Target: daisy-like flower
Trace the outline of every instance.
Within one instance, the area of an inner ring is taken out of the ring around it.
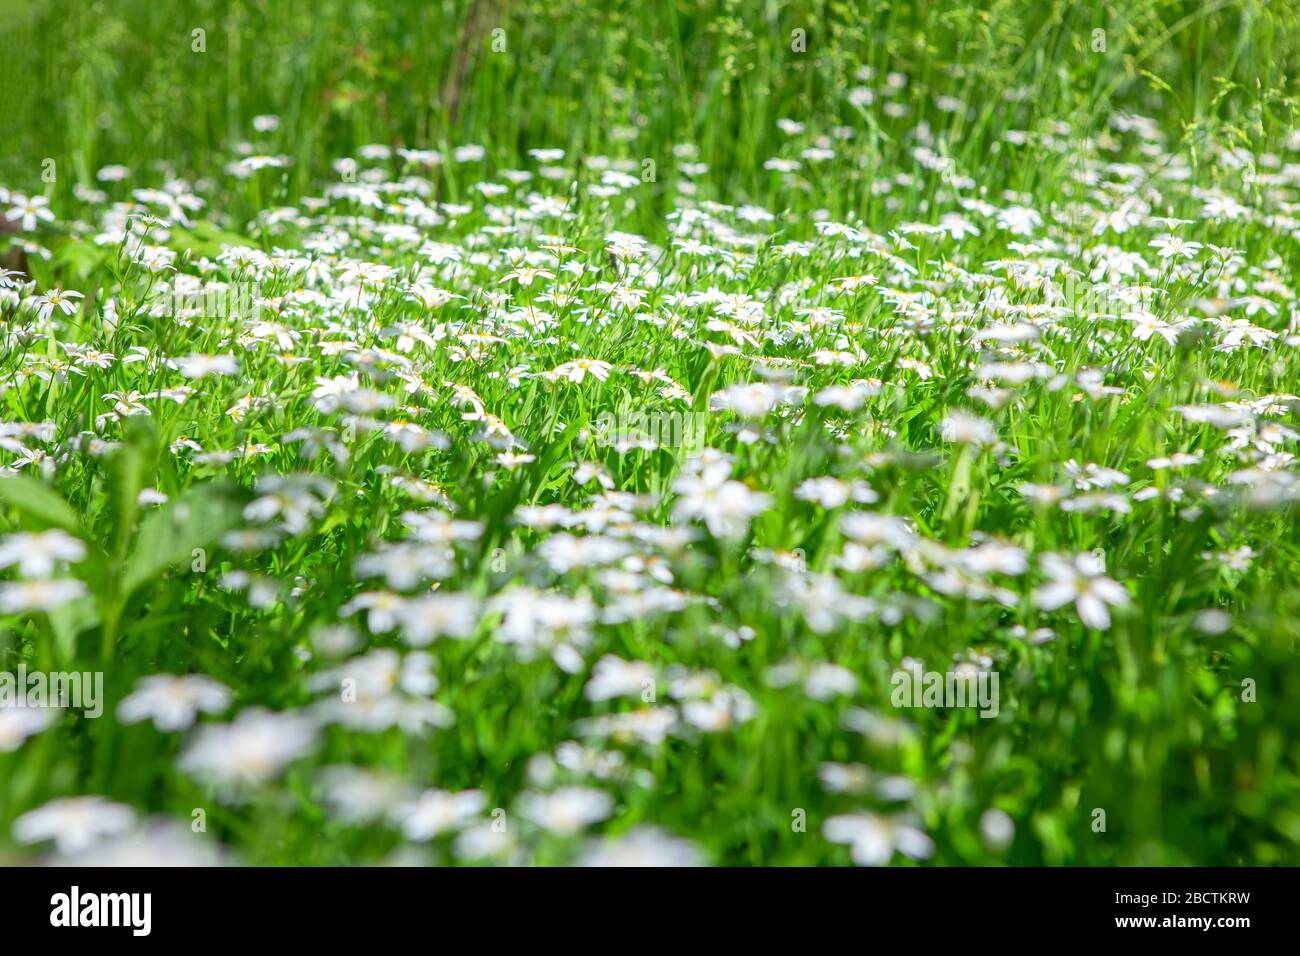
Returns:
[[[1163,259],[1175,258],[1180,259],[1192,259],[1201,250],[1202,244],[1198,242],[1185,240],[1180,237],[1171,234],[1158,237],[1150,241],[1148,245],[1158,250],[1159,257]]]
[[[308,716],[294,712],[274,713],[257,707],[242,711],[235,720],[227,724],[206,725],[199,729],[195,738],[181,756],[178,765],[184,771],[228,788],[240,788],[262,784],[279,774],[288,763],[312,752],[317,744],[318,723]]]
[[[173,360],[185,379],[201,379],[212,375],[229,376],[239,374],[239,362],[233,355],[214,355],[192,354]]]
[[[530,463],[536,460],[535,455],[524,453],[517,453],[510,451],[502,451],[496,455],[496,461],[509,471],[513,472],[523,465]]]
[[[721,732],[753,719],[756,714],[756,708],[750,696],[740,688],[725,687],[718,690],[706,699],[695,699],[686,701],[682,709],[682,715],[686,722],[698,729],[707,732]]]
[[[438,432],[431,431],[415,423],[403,420],[398,420],[386,424],[383,430],[404,452],[415,453],[428,448],[447,448],[447,438]]]
[[[1109,628],[1111,621],[1109,606],[1122,607],[1129,603],[1130,595],[1123,586],[1105,575],[1105,556],[1091,552],[1084,552],[1071,557],[1054,554],[1044,554],[1040,561],[1040,567],[1050,579],[1035,592],[1035,600],[1041,609],[1051,611],[1073,602],[1080,618],[1087,626],[1102,630]]]
[[[408,645],[415,647],[424,647],[441,637],[462,640],[472,636],[478,625],[481,611],[480,602],[473,595],[440,591],[408,601],[401,609],[399,615],[403,638]]]
[[[79,867],[109,868],[140,867],[200,867],[226,865],[229,861],[229,853],[209,837],[196,837],[189,827],[167,820],[159,820],[111,837],[97,843],[88,850],[67,858],[61,857],[52,862],[59,864],[69,864]]]
[[[29,844],[52,840],[61,854],[75,854],[84,852],[102,840],[130,831],[136,824],[136,814],[131,808],[99,796],[80,796],[54,800],[19,817],[13,824],[13,836],[16,841]]]
[[[849,845],[852,861],[861,866],[879,866],[888,863],[896,852],[913,859],[925,859],[934,854],[934,842],[919,827],[903,817],[889,818],[868,812],[831,816],[823,825],[823,835],[832,842]]]
[[[41,532],[21,532],[10,535],[0,541],[0,569],[16,565],[24,577],[42,579],[50,577],[58,562],[79,562],[86,557],[86,547],[82,541],[61,530],[54,529]]]
[[[640,661],[628,662],[614,655],[606,655],[597,662],[591,678],[585,686],[584,693],[589,700],[596,701],[608,700],[620,697],[642,695],[648,687],[654,686],[655,670],[652,665]]]
[[[610,363],[599,360],[582,358],[570,361],[562,364],[554,369],[554,374],[561,378],[565,378],[574,383],[581,383],[588,373],[599,381],[605,381],[613,367]]]
[[[316,480],[318,476],[302,475],[268,475],[258,479],[256,488],[261,495],[246,505],[243,512],[245,519],[252,521],[266,521],[279,515],[284,524],[285,530],[292,534],[299,534],[307,528],[312,518],[324,512],[323,498],[329,493],[328,483]]]
[[[816,405],[824,407],[831,406],[847,411],[853,411],[861,407],[867,399],[880,393],[880,383],[864,380],[856,380],[847,386],[831,386],[816,393],[813,400]]]
[[[504,612],[504,618],[495,633],[496,640],[513,646],[522,659],[529,661],[547,653],[567,673],[576,673],[583,668],[583,659],[580,651],[590,640],[597,609],[586,594],[572,598],[560,593],[541,592],[528,587],[516,586],[497,594],[489,603],[490,610]]]
[[[375,552],[365,554],[358,558],[354,566],[357,574],[363,577],[383,576],[391,590],[406,591],[416,587],[423,579],[447,577],[453,569],[450,560],[453,555],[449,548],[404,542],[390,546],[386,546]]]
[[[324,768],[317,778],[324,790],[324,801],[334,817],[350,824],[366,824],[387,817],[403,802],[411,798],[411,787],[404,779],[387,773],[370,771],[363,768],[349,765],[335,765]]]
[[[486,798],[480,790],[467,790],[456,793],[433,789],[427,790],[414,800],[402,803],[395,807],[391,814],[408,839],[420,842],[427,841],[447,831],[459,829],[472,820],[486,805]]]
[[[392,631],[397,626],[406,603],[406,599],[399,595],[386,591],[370,591],[361,593],[339,608],[340,616],[347,616],[362,610],[367,611],[367,627],[376,634]]]
[[[994,852],[1000,853],[1005,851],[1013,842],[1015,833],[1015,825],[1011,816],[1001,809],[991,808],[981,815],[980,822],[980,829],[981,837],[985,845]]]
[[[515,280],[522,286],[526,287],[531,286],[534,281],[540,279],[555,279],[555,274],[543,269],[522,266],[502,276],[501,282]]]
[[[1154,336],[1158,336],[1170,345],[1176,344],[1180,331],[1186,326],[1173,324],[1162,320],[1150,312],[1133,312],[1127,314],[1123,317],[1133,322],[1133,337],[1140,341],[1148,341]]]
[[[821,701],[829,700],[839,695],[851,696],[857,689],[857,678],[852,672],[841,666],[823,662],[810,664],[796,659],[791,659],[769,668],[766,675],[767,680],[773,687],[786,687],[801,683],[804,692],[810,699]]]
[[[85,585],[76,579],[52,579],[0,583],[0,612],[15,614],[34,611],[41,612],[51,611],[82,597],[87,593]]]
[[[491,859],[500,862],[516,858],[520,846],[515,837],[505,826],[501,825],[504,821],[498,818],[469,826],[460,832],[453,842],[453,850],[458,859],[467,861]]]
[[[548,794],[526,792],[520,796],[519,808],[522,815],[544,829],[561,836],[571,836],[591,825],[606,819],[613,812],[614,802],[608,793],[596,789],[578,786],[568,786]]]
[[[85,298],[81,292],[54,289],[34,298],[32,302],[35,306],[39,320],[43,322],[48,321],[56,309],[66,315],[70,315],[78,308],[78,300]]]
[[[186,729],[193,725],[199,713],[218,714],[224,712],[230,705],[232,698],[230,690],[224,685],[204,675],[173,676],[167,673],[143,677],[137,684],[135,690],[120,702],[117,712],[119,720],[126,725],[151,719],[156,729],[163,732],[172,732]]]
[[[853,489],[849,484],[831,475],[819,478],[810,478],[801,483],[795,490],[795,497],[801,500],[813,502],[824,508],[831,509],[840,507],[849,501]]]
[[[681,522],[699,518],[715,537],[728,538],[741,537],[748,528],[750,520],[767,509],[771,502],[770,496],[752,490],[741,482],[730,478],[730,465],[724,461],[711,464],[696,463],[692,472],[679,478],[673,487],[678,496],[673,515]]]
[[[52,222],[55,217],[53,213],[48,207],[48,199],[43,196],[26,197],[15,193],[12,197],[15,205],[7,211],[6,219],[10,222],[19,222],[23,232],[32,232],[37,226],[38,222]]]
[[[704,855],[698,846],[657,827],[641,825],[620,836],[604,839],[587,850],[578,861],[579,865],[589,867],[693,867],[704,865]]]
[[[798,387],[789,387],[763,382],[755,382],[746,384],[734,385],[711,396],[711,405],[717,409],[731,410],[745,418],[762,418],[779,405],[796,403],[803,400],[806,390]]]
[[[946,442],[982,447],[996,444],[998,440],[998,433],[995,425],[987,419],[961,411],[953,411],[940,422],[940,435]]]
[[[0,707],[0,753],[12,752],[16,750],[30,737],[47,728],[53,721],[58,712],[55,708]]]

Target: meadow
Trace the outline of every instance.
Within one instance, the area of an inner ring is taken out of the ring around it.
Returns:
[[[0,673],[49,676],[37,707],[23,681],[0,682],[0,863],[330,865],[1267,865],[1300,863],[1300,462],[1300,315],[1292,273],[1300,253],[1300,6],[1288,0],[845,2],[751,0],[345,2],[0,0]],[[74,673],[103,686],[96,708],[52,700]]]

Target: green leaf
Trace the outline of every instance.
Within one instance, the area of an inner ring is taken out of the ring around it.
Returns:
[[[93,596],[87,596],[49,610],[48,617],[55,643],[63,663],[70,663],[77,658],[77,639],[79,635],[100,623],[100,617],[97,603]]]
[[[196,255],[214,257],[222,252],[225,248],[243,246],[257,248],[259,243],[245,236],[223,230],[206,221],[200,221],[193,224],[190,229],[174,225],[171,231],[171,245],[179,251],[189,250]]]
[[[195,548],[205,548],[223,533],[236,526],[239,520],[239,506],[221,486],[210,485],[193,489],[147,516],[141,525],[124,568],[121,594],[126,597],[173,565],[191,562]]]
[[[60,528],[75,534],[81,534],[79,518],[76,512],[60,494],[40,480],[24,475],[19,475],[0,479],[0,500],[15,508],[27,517],[34,519],[43,526]]]
[[[156,472],[155,427],[149,419],[133,417],[127,419],[124,429],[124,441],[112,459],[111,468],[110,497],[114,522],[110,555],[116,561],[123,561],[130,545],[131,537],[139,511],[138,496],[146,481],[146,475]]]
[[[53,263],[59,272],[72,279],[83,287],[97,271],[102,268],[110,255],[105,249],[85,240],[74,240],[66,243],[60,247],[54,255]]]

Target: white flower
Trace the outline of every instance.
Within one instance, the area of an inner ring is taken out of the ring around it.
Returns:
[[[869,545],[884,544],[900,549],[908,547],[916,537],[903,518],[891,515],[884,515],[871,512],[849,512],[842,517],[840,527],[844,535],[856,541]]]
[[[587,595],[571,597],[558,593],[546,593],[517,585],[496,595],[489,604],[491,610],[504,612],[504,618],[496,630],[496,640],[514,646],[522,660],[532,660],[547,652],[559,667],[567,673],[576,673],[584,666],[580,650],[589,643],[597,609]]]
[[[202,726],[177,763],[182,770],[222,785],[257,785],[274,777],[290,762],[311,752],[315,747],[317,736],[317,721],[298,713],[273,713],[257,707],[244,711],[231,723]]]
[[[940,422],[940,436],[946,441],[957,444],[967,444],[977,446],[987,446],[997,444],[998,434],[995,425],[987,419],[959,411],[953,411]]]
[[[77,301],[85,296],[81,293],[56,289],[36,297],[32,301],[36,306],[39,319],[43,322],[48,320],[56,309],[69,316],[77,309]]]
[[[842,620],[862,620],[871,614],[877,606],[872,599],[846,592],[839,579],[833,575],[813,572],[787,574],[782,582],[781,591],[782,598],[797,604],[808,626],[818,633],[828,633],[836,628]]]
[[[537,279],[555,279],[554,273],[538,268],[521,266],[502,276],[500,281],[504,283],[512,279],[516,280],[521,286],[528,287]]]
[[[1073,459],[1065,461],[1065,469],[1072,477],[1078,490],[1098,489],[1129,484],[1130,477],[1121,471],[1092,463],[1081,465]]]
[[[431,839],[448,830],[458,829],[470,820],[485,806],[486,798],[480,790],[469,790],[453,793],[443,790],[425,790],[416,800],[397,805],[392,815],[408,839],[424,842]]]
[[[55,529],[41,532],[22,532],[13,534],[0,541],[0,569],[17,564],[21,574],[30,578],[49,578],[57,562],[78,562],[84,559],[86,552],[84,543],[66,532]]]
[[[131,830],[135,824],[136,814],[131,808],[96,795],[56,799],[19,817],[14,823],[13,834],[15,840],[22,843],[35,843],[53,839],[59,852],[65,854],[82,853],[106,837],[116,836]]]
[[[194,835],[189,826],[183,826],[170,821],[159,821],[112,837],[69,859],[61,858],[53,862],[60,864],[70,863],[78,867],[116,868],[131,867],[194,867],[224,865],[228,858],[226,851],[208,837],[201,838]]]
[[[349,765],[334,765],[323,769],[318,778],[324,790],[324,800],[333,815],[344,822],[356,824],[370,823],[389,815],[405,800],[410,798],[410,787],[404,779],[387,773],[375,772]]]
[[[31,611],[51,611],[82,597],[87,593],[84,583],[74,579],[53,579],[0,583],[0,613],[21,613]]]
[[[324,512],[324,505],[321,499],[329,493],[327,483],[316,480],[316,476],[296,475],[268,475],[258,479],[255,490],[261,495],[244,507],[243,516],[247,521],[266,521],[277,516],[283,520],[285,530],[292,534],[299,534],[307,528],[312,518]]]
[[[423,579],[447,577],[451,572],[454,553],[442,546],[434,546],[417,543],[398,543],[361,556],[355,561],[354,569],[359,577],[383,576],[391,589],[405,591],[415,588]]]
[[[453,843],[454,853],[460,860],[505,859],[515,852],[517,845],[514,837],[505,827],[499,827],[495,819],[490,822],[483,822],[466,828],[457,835]]]
[[[175,676],[168,674],[157,674],[141,678],[133,692],[122,700],[116,713],[123,724],[134,724],[150,718],[155,728],[163,732],[181,731],[192,726],[199,712],[214,714],[222,713],[229,707],[232,697],[230,690],[224,685],[204,675]]]
[[[377,647],[360,656],[351,659],[337,668],[321,672],[312,678],[313,689],[333,691],[342,687],[350,692],[350,698],[343,703],[380,703],[398,689],[415,696],[428,697],[438,690],[438,681],[432,670],[433,658],[425,652],[412,652],[403,656],[393,648]]]
[[[1015,825],[1013,820],[1006,812],[996,808],[990,808],[983,813],[980,819],[980,831],[983,842],[990,849],[995,852],[1003,852],[1013,842],[1015,831]]]
[[[167,495],[154,488],[144,488],[137,494],[137,504],[143,507],[165,504],[169,499]]]
[[[389,632],[398,626],[406,602],[405,598],[387,591],[368,591],[360,594],[339,608],[340,616],[347,616],[359,610],[368,610],[367,627],[376,634]]]
[[[695,472],[682,475],[672,487],[679,496],[674,508],[674,517],[681,522],[696,518],[703,520],[710,533],[717,537],[728,538],[739,537],[745,533],[751,519],[768,508],[771,500],[767,494],[754,491],[741,482],[729,478],[730,465],[724,462],[707,464],[696,463]]]
[[[807,479],[795,489],[795,497],[801,500],[813,502],[828,510],[840,507],[848,502],[853,489],[849,484],[837,478],[826,476],[824,477]]]
[[[335,411],[342,406],[344,397],[361,388],[359,377],[354,374],[350,376],[341,375],[330,378],[322,377],[316,377],[317,386],[313,391],[312,396],[315,408],[323,414],[327,414]]]
[[[803,401],[807,390],[801,387],[790,387],[762,382],[733,385],[711,396],[711,404],[714,408],[734,411],[739,415],[746,418],[762,418],[779,405],[784,404],[795,404]]]
[[[589,867],[693,867],[703,865],[703,854],[696,845],[656,827],[641,825],[618,837],[608,838],[595,845],[580,858],[579,865]]]
[[[1024,550],[1014,545],[998,541],[988,541],[958,554],[962,568],[973,574],[980,575],[994,572],[1014,576],[1024,574],[1028,568],[1028,562]]]
[[[728,687],[717,690],[708,700],[689,700],[682,706],[682,716],[690,725],[707,732],[716,732],[729,729],[737,724],[753,719],[756,713],[755,705],[749,695],[739,688]]]
[[[804,691],[810,699],[821,701],[828,700],[837,695],[849,696],[855,693],[857,686],[857,678],[851,671],[841,666],[828,663],[819,663],[810,669],[804,681]]]
[[[1103,630],[1110,626],[1111,620],[1108,606],[1126,606],[1129,602],[1129,595],[1123,586],[1105,575],[1105,557],[1086,551],[1071,558],[1055,554],[1044,554],[1039,565],[1051,580],[1036,590],[1035,597],[1039,608],[1050,611],[1073,602],[1082,621],[1089,627]]]
[[[593,824],[604,820],[613,812],[614,800],[604,791],[578,786],[563,787],[550,794],[526,792],[520,796],[520,814],[550,832],[563,836],[570,836]]]
[[[52,211],[48,207],[48,199],[42,195],[28,198],[20,194],[15,194],[11,197],[15,204],[8,212],[6,218],[10,222],[20,221],[22,231],[29,232],[35,229],[38,221],[53,221],[55,217]]]
[[[823,788],[830,793],[865,793],[872,780],[871,772],[863,764],[843,764],[831,762],[822,762],[817,768],[818,776]]]
[[[647,684],[653,686],[655,679],[655,670],[651,665],[640,661],[629,662],[613,655],[606,655],[595,664],[592,677],[585,686],[584,693],[589,700],[598,701],[641,694],[646,688]]]
[[[516,453],[509,451],[504,451],[497,454],[496,461],[508,470],[512,472],[521,466],[532,462],[536,460],[535,456],[527,453]]]
[[[53,721],[58,712],[56,709],[19,707],[0,707],[0,753],[15,751],[30,737],[47,728]]]
[[[554,369],[554,374],[575,383],[581,383],[587,374],[590,374],[599,381],[605,381],[613,367],[610,363],[598,360],[583,358],[564,363]]]
[[[440,591],[409,601],[398,610],[398,617],[403,637],[407,644],[416,647],[423,647],[444,636],[459,640],[471,637],[477,627],[480,614],[480,603],[474,596],[466,594]]]
[[[816,393],[814,403],[819,406],[833,406],[845,411],[853,411],[862,406],[868,398],[878,395],[881,390],[881,384],[877,381],[858,379],[845,386],[836,385],[828,387]]]
[[[562,532],[548,538],[539,545],[536,551],[552,569],[560,573],[567,573],[577,568],[598,566],[612,563],[627,555],[631,547],[625,543],[606,536],[596,535],[581,537]]]
[[[239,364],[235,356],[222,354],[216,355],[193,354],[173,360],[185,379],[199,379],[213,375],[231,376],[239,373]]]
[[[900,818],[891,819],[867,812],[834,816],[827,819],[823,827],[823,835],[832,842],[849,845],[852,861],[861,866],[877,866],[887,864],[896,851],[913,859],[926,859],[934,853],[934,843],[922,830]]]
[[[1197,253],[1202,249],[1202,243],[1184,240],[1177,236],[1171,235],[1164,235],[1151,240],[1148,245],[1158,250],[1158,255],[1163,259],[1174,257],[1188,259],[1194,258]]]

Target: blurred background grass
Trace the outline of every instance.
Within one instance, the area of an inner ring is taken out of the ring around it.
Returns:
[[[295,161],[276,199],[292,201],[335,160],[370,142],[442,149],[469,141],[484,144],[497,167],[510,167],[531,147],[564,147],[570,154],[657,161],[663,187],[647,204],[647,223],[672,201],[672,146],[692,142],[710,168],[700,195],[763,202],[780,180],[762,164],[779,150],[778,118],[792,118],[824,132],[841,123],[857,128],[858,165],[836,171],[826,200],[833,212],[863,214],[871,204],[870,182],[882,165],[897,169],[904,147],[900,136],[925,119],[962,168],[978,167],[990,186],[1028,190],[1051,173],[1036,164],[989,164],[981,160],[1003,131],[1063,119],[1082,132],[1115,109],[1153,112],[1174,136],[1229,123],[1248,144],[1265,144],[1292,121],[1294,103],[1282,81],[1297,72],[1299,7],[1293,0],[1084,2],[999,0],[968,2],[779,3],[774,0],[662,0],[634,3],[469,0],[363,3],[339,0],[200,0],[183,4],[148,0],[0,0],[3,138],[0,177],[16,188],[36,181],[47,156],[74,174],[61,176],[50,192],[65,193],[106,164],[158,163],[191,176],[216,173],[238,143],[253,140],[252,117],[272,113],[283,120],[276,134],[256,137],[257,149],[287,154]],[[846,95],[862,67],[907,75],[909,115],[895,118],[850,104]],[[935,94],[957,96],[973,109],[949,114],[934,109]],[[198,29],[206,52],[194,52]]]

